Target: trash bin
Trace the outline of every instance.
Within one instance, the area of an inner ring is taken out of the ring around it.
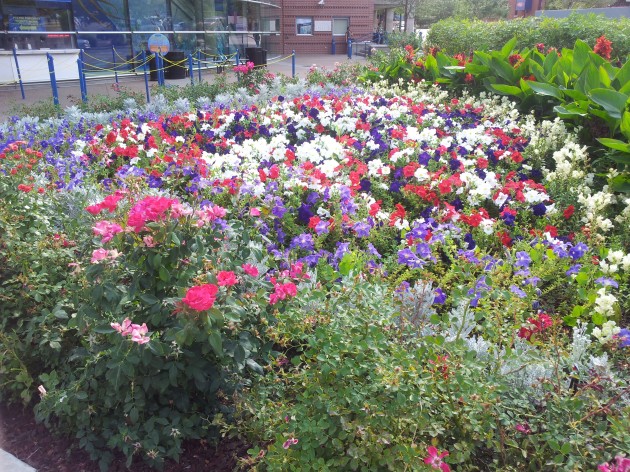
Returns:
[[[185,79],[187,75],[188,67],[186,60],[185,62],[186,56],[185,52],[181,51],[169,51],[165,56],[164,65],[165,71],[165,79]]]
[[[267,66],[267,50],[263,49],[259,47],[249,47],[245,49],[248,60],[252,62],[256,66]]]

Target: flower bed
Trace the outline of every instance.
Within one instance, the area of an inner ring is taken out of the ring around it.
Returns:
[[[0,364],[11,376],[9,392],[29,400],[40,383],[39,417],[69,427],[105,468],[111,447],[158,463],[179,453],[182,438],[212,436],[220,426],[238,429],[264,448],[252,450],[252,462],[264,461],[270,470],[339,470],[402,466],[443,468],[549,466],[568,468],[611,460],[629,444],[622,418],[628,412],[627,361],[628,332],[618,324],[626,316],[630,257],[622,249],[629,213],[614,214],[614,194],[591,188],[587,154],[560,122],[537,123],[530,117],[519,117],[507,100],[465,97],[449,100],[437,89],[420,87],[405,91],[381,87],[371,92],[311,94],[283,97],[238,109],[212,108],[172,115],[140,114],[107,124],[63,123],[56,129],[41,122],[30,129],[6,129],[2,137],[0,193],[7,204],[0,211],[5,312],[1,342],[5,353]],[[607,439],[592,445],[594,433]]]

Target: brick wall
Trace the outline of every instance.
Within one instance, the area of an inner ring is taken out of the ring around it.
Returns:
[[[350,29],[353,37],[362,40],[370,38],[373,32],[374,0],[325,0],[325,5],[318,5],[318,0],[282,0],[281,27],[281,34],[284,54],[289,54],[293,50],[302,54],[330,54],[333,36],[331,31],[316,31],[314,26],[312,35],[297,35],[296,26],[296,17],[313,18],[314,22],[319,21],[328,21],[332,22],[333,18],[349,18]],[[347,54],[347,47],[344,36],[335,36],[336,54]]]

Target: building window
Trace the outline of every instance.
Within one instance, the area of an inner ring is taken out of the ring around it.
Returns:
[[[332,31],[333,36],[345,36],[347,30],[349,26],[349,18],[333,18]]]
[[[299,17],[296,20],[296,29],[297,35],[313,35],[313,18]]]

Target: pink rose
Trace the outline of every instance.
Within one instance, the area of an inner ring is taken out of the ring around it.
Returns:
[[[181,301],[194,310],[199,311],[209,310],[214,304],[218,290],[217,286],[213,284],[204,284],[199,286],[195,286],[188,289],[185,296]]]
[[[217,275],[217,282],[219,286],[230,286],[234,285],[238,283],[235,273],[231,271],[220,271]]]
[[[258,268],[250,264],[243,264],[241,267],[246,274],[253,277],[257,277],[259,274]]]

